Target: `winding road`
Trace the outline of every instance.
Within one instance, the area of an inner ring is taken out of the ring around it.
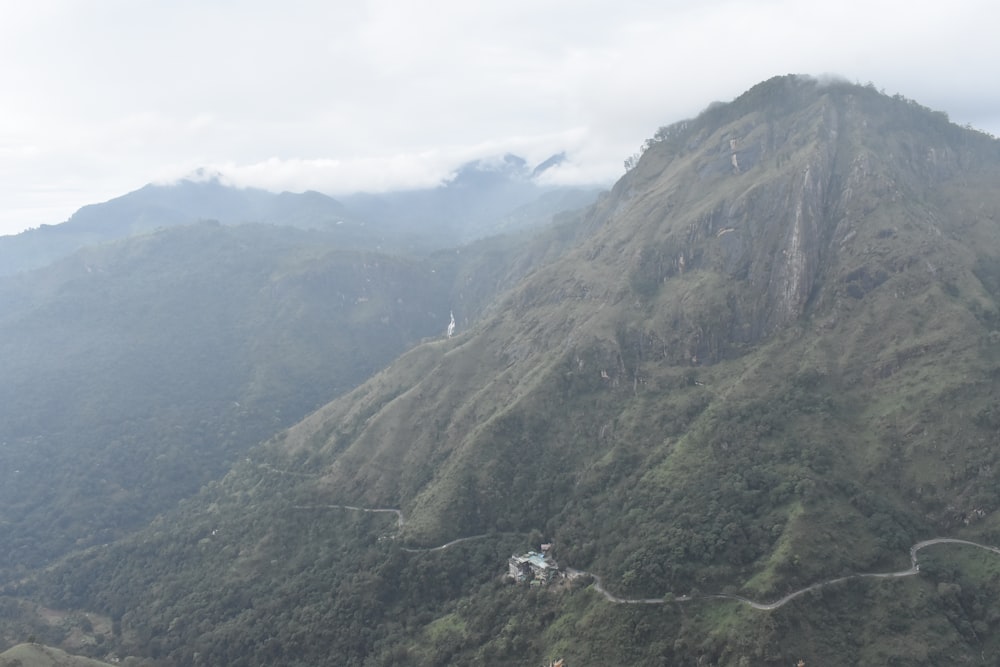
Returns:
[[[696,596],[677,596],[671,600],[675,602],[683,602],[699,599],[728,599],[744,603],[757,610],[772,611],[805,594],[829,586],[855,579],[868,578],[899,578],[919,574],[918,552],[927,547],[939,544],[958,544],[970,546],[989,551],[1000,555],[1000,548],[955,538],[934,538],[916,543],[910,549],[911,567],[905,570],[883,573],[858,573],[822,581],[792,592],[773,602],[767,603],[759,602],[738,595],[721,593]],[[568,569],[572,574],[593,576],[595,590],[602,594],[608,601],[619,604],[662,604],[668,601],[662,598],[620,598],[607,591],[603,586],[599,576],[581,571]]]
[[[754,609],[765,611],[772,611],[809,592],[850,580],[866,578],[901,578],[919,574],[918,552],[928,547],[940,544],[960,544],[988,551],[1000,555],[1000,548],[962,539],[941,537],[925,540],[914,544],[910,549],[911,567],[905,570],[881,573],[857,573],[818,582],[790,593],[772,602],[759,602],[734,594],[720,593],[691,596],[685,595],[668,598],[622,598],[614,595],[605,588],[599,575],[566,567],[565,572],[572,578],[589,575],[593,580],[593,588],[610,602],[617,604],[650,605],[665,604],[669,602],[686,602],[701,599],[727,599],[743,603]],[[346,505],[312,505],[310,506],[294,506],[295,509],[339,509],[375,513],[391,513],[396,515],[398,528],[402,529],[405,524],[405,518],[401,510],[394,508],[369,508]],[[498,535],[501,533],[485,533],[455,539],[439,546],[418,548],[414,547],[402,547],[403,551],[411,553],[422,553],[442,551],[452,546],[465,542]]]
[[[488,537],[497,533],[491,534],[486,533],[459,538],[438,546],[421,548],[401,547],[402,551],[413,553],[421,553],[442,551],[452,546],[463,542],[481,539]]]
[[[924,548],[938,544],[960,544],[974,547],[992,552],[1000,555],[1000,548],[960,539],[952,538],[934,538],[914,544],[910,549],[911,567],[906,570],[883,573],[862,573],[844,576],[816,583],[791,593],[771,603],[759,603],[740,596],[728,594],[715,594],[701,597],[732,599],[745,603],[755,609],[767,611],[779,608],[797,597],[824,587],[854,579],[867,578],[897,578],[915,575],[919,573],[918,552]]]
[[[397,519],[397,528],[402,529],[405,524],[405,518],[401,510],[394,508],[369,508],[345,505],[301,505],[293,506],[293,509],[339,509],[372,513],[390,513],[396,515]],[[447,544],[434,549],[447,547]],[[467,540],[473,538],[463,538]],[[458,542],[462,539],[453,542]]]

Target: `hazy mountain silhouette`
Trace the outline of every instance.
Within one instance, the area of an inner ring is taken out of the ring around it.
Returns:
[[[343,248],[390,251],[423,252],[468,242],[494,234],[549,223],[554,214],[565,208],[579,208],[593,201],[597,190],[561,188],[537,184],[523,159],[509,155],[497,160],[482,160],[463,166],[449,182],[437,188],[370,195],[354,195],[344,198],[344,203],[319,192],[279,193],[227,185],[219,175],[198,174],[171,184],[151,184],[112,200],[83,207],[61,225],[46,225],[15,235],[0,237],[0,276],[41,267],[80,248],[161,228],[213,219],[224,224],[259,223],[325,231]],[[545,196],[545,201],[534,208],[524,208]]]

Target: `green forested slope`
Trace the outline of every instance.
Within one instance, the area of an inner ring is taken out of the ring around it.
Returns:
[[[174,228],[86,250],[48,268],[0,280],[0,552],[0,577],[9,578],[71,550],[109,542],[128,533],[222,473],[255,444],[356,385],[424,336],[443,336],[453,311],[462,329],[479,316],[495,292],[531,267],[531,253],[523,253],[524,239],[486,240],[460,253],[444,250],[434,257],[417,259],[338,249],[336,239],[323,234],[268,226],[223,226],[205,223]],[[556,247],[557,239],[533,247]],[[513,265],[502,258],[520,257]]]
[[[194,491],[267,433],[298,419],[324,401],[358,383],[420,337],[441,331],[448,321],[447,283],[436,281],[428,266],[371,254],[339,253],[290,230],[205,225],[171,230],[78,254],[53,268],[8,279],[0,285],[0,359],[3,442],[1,471],[4,567],[36,565],[70,547],[107,542]]]
[[[700,595],[727,591],[766,602],[815,582],[851,573],[905,570],[911,544],[941,534],[998,542],[998,293],[1000,144],[904,99],[886,97],[869,88],[784,77],[760,84],[739,99],[659,132],[636,166],[576,224],[578,243],[529,274],[476,326],[453,339],[428,342],[252,453],[226,476],[139,535],[36,576],[6,591],[110,614],[120,620],[122,650],[172,664],[533,664],[563,655],[572,664],[876,664],[979,664],[998,647],[997,561],[955,545],[935,545],[918,577],[852,580],[802,596],[770,613]],[[692,601],[636,605],[611,603],[586,580],[553,589],[525,589],[499,583],[508,554],[550,539],[562,564],[600,575],[606,588],[625,598],[696,597]],[[481,533],[488,536],[436,552],[407,551]],[[400,509],[406,518],[346,510],[335,505]]]

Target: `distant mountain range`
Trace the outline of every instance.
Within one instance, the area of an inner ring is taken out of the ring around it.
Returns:
[[[510,155],[493,160],[479,160],[460,167],[452,179],[435,188],[370,195],[357,193],[339,201],[318,192],[283,193],[225,185],[220,175],[180,180],[172,184],[151,184],[107,202],[85,206],[60,225],[46,225],[16,235],[0,237],[0,276],[43,266],[82,247],[173,226],[213,219],[224,224],[257,223],[325,231],[343,248],[409,252],[422,252],[469,242],[487,236],[544,224],[560,211],[584,206],[595,200],[598,190],[557,187],[541,184],[537,177],[562,159],[557,155],[531,169],[523,159]]]

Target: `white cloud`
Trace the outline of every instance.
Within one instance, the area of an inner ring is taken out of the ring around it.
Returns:
[[[522,156],[531,164],[536,164],[565,149],[579,146],[585,136],[584,130],[577,129],[551,135],[528,137],[508,137],[462,146],[446,146],[415,152],[376,155],[359,155],[343,158],[285,159],[274,156],[264,160],[248,164],[232,162],[210,163],[206,171],[222,173],[231,183],[274,190],[316,190],[335,195],[364,191],[370,192],[433,187],[448,179],[458,166],[485,156],[495,156],[510,152]],[[564,182],[607,183],[620,172],[619,168],[602,172],[572,160],[560,170]],[[167,172],[160,180],[171,181],[188,175],[197,165],[178,165]]]
[[[153,180],[174,178],[201,166],[222,170],[236,183],[291,190],[317,189],[336,194],[351,189],[378,190],[436,183],[462,162],[491,153],[518,152],[535,162],[564,149],[570,158],[552,177],[587,181],[611,179],[621,172],[622,160],[660,126],[695,114],[713,100],[729,100],[760,80],[789,72],[841,74],[948,112],[952,119],[1000,134],[1000,90],[993,85],[1000,66],[1000,44],[992,34],[1000,12],[985,0],[960,0],[938,6],[878,0],[815,4],[780,0],[648,1],[497,0],[477,3],[443,0],[414,3],[380,0],[346,3],[209,0],[162,3],[151,0],[40,0],[6,7],[0,29],[0,59],[12,65],[0,69],[0,169],[4,206],[0,208],[0,232],[63,220],[79,206],[115,196]]]

